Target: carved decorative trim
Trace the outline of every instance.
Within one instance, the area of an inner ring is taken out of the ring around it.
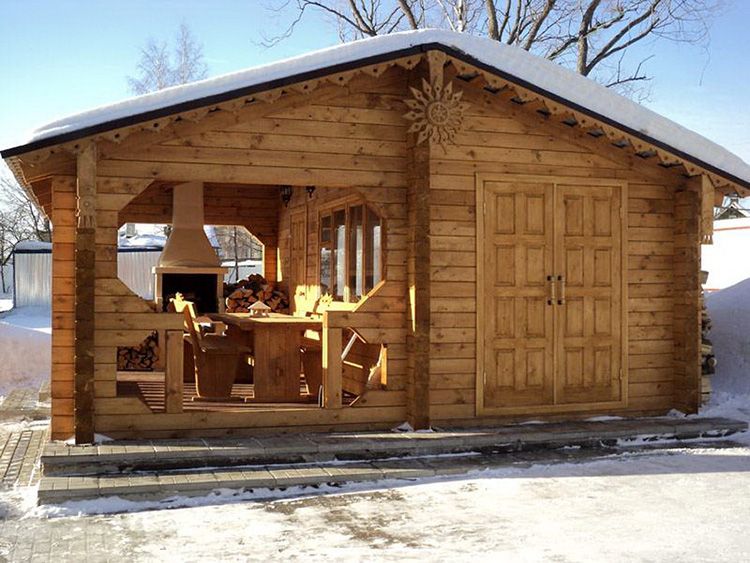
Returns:
[[[454,93],[451,81],[443,87],[437,79],[430,83],[423,79],[421,90],[411,87],[413,98],[405,100],[406,105],[411,109],[403,117],[412,122],[408,132],[417,134],[416,144],[420,144],[429,139],[442,146],[452,142],[455,135],[462,126],[464,113],[470,104],[461,101],[463,92],[459,90]]]

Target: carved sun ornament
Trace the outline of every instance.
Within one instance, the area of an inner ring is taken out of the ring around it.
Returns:
[[[436,81],[431,84],[423,79],[421,91],[412,87],[413,98],[404,101],[411,110],[403,118],[413,122],[409,129],[409,133],[418,133],[416,144],[420,144],[429,138],[444,147],[446,143],[450,143],[461,126],[463,121],[463,115],[469,104],[461,101],[463,91],[453,92],[452,82],[442,86]]]

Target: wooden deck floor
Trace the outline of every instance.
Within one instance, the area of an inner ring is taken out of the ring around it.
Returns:
[[[270,410],[297,409],[306,407],[318,409],[317,396],[310,395],[302,378],[300,384],[301,401],[292,403],[268,403],[252,402],[254,395],[254,384],[234,384],[232,391],[232,400],[223,402],[198,400],[194,383],[184,382],[183,401],[183,409],[187,411],[242,412],[250,410]],[[164,374],[160,372],[119,372],[117,378],[117,396],[136,396],[142,399],[153,412],[164,412]],[[344,403],[348,405],[355,397],[344,397]]]

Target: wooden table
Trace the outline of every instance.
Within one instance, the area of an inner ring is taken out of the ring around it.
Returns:
[[[223,322],[227,325],[227,336],[253,349],[254,363],[253,373],[254,393],[255,400],[259,402],[295,402],[300,400],[301,347],[303,332],[309,329],[318,330],[322,329],[322,320],[272,313],[267,317],[252,317],[247,313],[215,313],[207,315],[211,320]]]

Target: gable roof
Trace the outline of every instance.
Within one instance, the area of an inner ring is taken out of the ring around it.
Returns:
[[[28,152],[119,128],[306,80],[388,60],[434,50],[438,50],[594,118],[750,189],[750,166],[740,158],[716,143],[583,76],[521,49],[484,38],[443,30],[418,30],[375,37],[336,46],[277,62],[132,98],[59,119],[34,130],[22,144],[0,151],[2,158],[18,156]]]

